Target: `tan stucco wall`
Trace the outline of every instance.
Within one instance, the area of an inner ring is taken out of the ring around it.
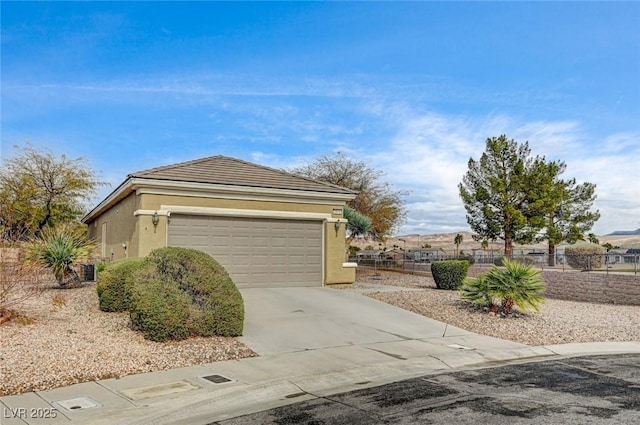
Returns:
[[[96,219],[97,226],[89,222],[90,235],[100,241],[102,223],[107,222],[107,257],[115,260],[128,257],[146,256],[155,248],[167,246],[167,226],[169,218],[161,210],[161,205],[257,210],[331,214],[334,219],[342,218],[342,214],[332,214],[335,207],[342,210],[344,204],[334,203],[298,203],[275,201],[222,199],[190,196],[143,194],[137,195],[133,193]],[[345,223],[336,233],[335,222],[325,222],[324,270],[325,284],[351,283],[355,281],[355,269],[342,267],[345,260]],[[159,211],[159,224],[152,225],[152,211]],[[122,246],[123,242],[127,247],[126,251]],[[133,215],[138,210],[138,216]]]
[[[341,223],[340,227],[336,232],[335,223],[328,221],[325,225],[325,261],[326,265],[325,272],[325,285],[351,283],[355,281],[356,274],[355,268],[348,268],[342,266],[345,262],[346,254],[346,227],[345,223]]]
[[[98,242],[99,246],[103,244],[102,237],[102,225],[106,222],[106,241],[105,245],[106,249],[105,258],[108,260],[116,260],[125,258],[138,256],[138,239],[135,234],[136,220],[133,213],[139,208],[138,203],[138,198],[135,194],[131,194],[91,222],[87,223],[89,236]]]
[[[158,215],[159,220],[157,225],[154,225],[152,219],[152,215],[146,214],[135,216],[136,226],[136,236],[138,243],[138,249],[136,252],[136,256],[142,257],[148,255],[153,249],[166,246],[167,242],[167,227],[168,217],[165,215]]]
[[[341,208],[344,206],[337,204],[314,204],[271,201],[246,200],[224,199],[184,196],[166,195],[144,194],[143,193],[139,209],[155,210],[159,209],[161,205],[174,205],[200,207],[264,210],[299,212],[311,212],[331,214],[333,208]],[[343,217],[341,215],[334,217]]]

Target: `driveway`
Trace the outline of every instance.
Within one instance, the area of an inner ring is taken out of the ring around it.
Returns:
[[[461,349],[522,348],[524,345],[472,333],[347,290],[332,289],[325,287],[296,287],[292,288],[253,288],[241,289],[245,305],[245,322],[244,335],[241,340],[260,355],[279,354],[331,348],[359,346],[381,351],[391,356],[403,356],[402,350],[388,350],[395,345],[416,355],[440,353],[445,348],[449,350]]]

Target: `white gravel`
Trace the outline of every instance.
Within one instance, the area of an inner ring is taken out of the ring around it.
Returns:
[[[254,352],[234,338],[224,337],[193,338],[176,342],[159,343],[146,340],[138,333],[128,327],[128,313],[106,313],[98,310],[98,301],[94,284],[89,284],[81,288],[71,289],[48,289],[39,297],[30,299],[19,308],[21,315],[0,326],[0,395],[14,394],[34,390],[43,390],[82,382],[207,363],[224,360],[255,356]],[[55,296],[64,298],[66,305],[57,305],[52,301]]]
[[[541,306],[540,313],[528,312],[515,317],[502,318],[491,313],[485,312],[470,303],[462,301],[457,291],[438,290],[430,277],[379,271],[376,277],[370,271],[359,272],[355,287],[369,288],[378,284],[398,286],[399,291],[367,293],[368,296],[437,320],[477,333],[509,340],[533,346],[553,344],[589,342],[624,341],[640,341],[640,306],[613,305],[557,300],[547,298]],[[402,291],[401,287],[422,289],[418,291]]]

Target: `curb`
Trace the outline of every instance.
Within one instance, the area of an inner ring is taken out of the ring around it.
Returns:
[[[156,404],[151,399],[146,406],[110,412],[73,422],[85,425],[103,425],[115,423],[126,423],[132,425],[145,425],[182,424],[187,425],[206,424],[275,408],[299,402],[366,388],[374,387],[417,377],[463,370],[494,367],[512,363],[523,363],[583,356],[640,353],[640,342],[630,342],[566,344],[510,349],[461,351],[457,353],[440,356],[427,356],[401,361],[390,362],[313,374],[284,377],[251,384],[242,384],[176,397],[169,404],[165,400]]]

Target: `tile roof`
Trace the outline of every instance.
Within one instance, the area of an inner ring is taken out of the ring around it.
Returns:
[[[344,194],[356,194],[356,192],[346,188],[296,175],[279,170],[229,157],[218,155],[170,165],[153,168],[133,173],[128,176],[130,178],[149,179],[182,182],[188,182],[266,188],[322,192]]]

